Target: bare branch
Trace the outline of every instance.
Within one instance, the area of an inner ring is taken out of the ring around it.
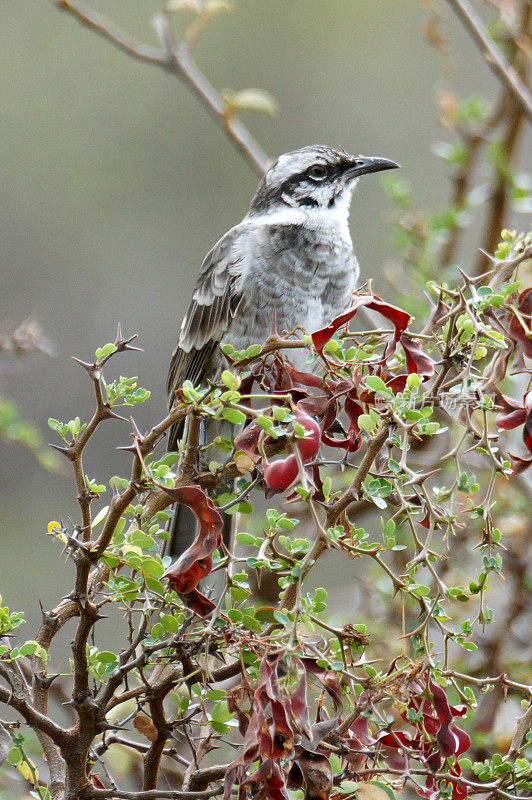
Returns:
[[[138,60],[155,65],[177,76],[196,96],[227,135],[234,145],[259,175],[263,175],[269,165],[269,159],[258,143],[240,120],[232,115],[225,101],[199,69],[193,60],[186,42],[177,47],[166,50],[154,48],[139,42],[123,31],[111,21],[91,8],[80,0],[51,0],[54,4],[71,15],[119,49]]]
[[[462,21],[464,25],[485,57],[491,69],[506,87],[528,118],[532,120],[532,95],[528,88],[508,61],[502,52],[493,42],[482,20],[468,0],[446,0]]]

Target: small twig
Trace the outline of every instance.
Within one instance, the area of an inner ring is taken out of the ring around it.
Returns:
[[[492,40],[482,20],[468,0],[446,0],[461,20],[483,54],[492,70],[506,87],[528,118],[532,120],[532,95],[527,87],[501,51]]]
[[[269,159],[255,139],[239,119],[230,114],[226,102],[202,73],[192,59],[188,45],[185,43],[176,49],[163,50],[146,45],[138,41],[122,30],[113,22],[80,0],[51,0],[57,7],[69,13],[81,23],[85,25],[119,49],[138,60],[155,65],[177,76],[196,96],[224,131],[232,142],[259,175],[263,175],[269,165]]]

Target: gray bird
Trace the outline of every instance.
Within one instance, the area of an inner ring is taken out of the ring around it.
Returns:
[[[182,323],[178,343],[173,353],[167,383],[170,406],[177,390],[186,379],[196,386],[211,378],[227,363],[220,349],[220,343],[228,343],[240,350],[265,340],[270,334],[275,309],[277,330],[290,331],[299,326],[310,332],[320,329],[348,307],[360,272],[347,223],[353,188],[361,175],[399,167],[394,161],[377,157],[353,156],[342,150],[326,146],[307,146],[282,155],[274,162],[260,182],[248,212],[241,222],[226,233],[205,257],[191,302]],[[193,519],[185,507],[177,507],[172,525],[169,553],[178,557],[196,537]],[[177,427],[169,433],[169,450],[175,449],[181,430]],[[206,441],[212,441],[220,432],[214,422],[207,426]]]

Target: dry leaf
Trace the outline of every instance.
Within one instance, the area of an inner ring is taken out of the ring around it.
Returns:
[[[158,732],[156,727],[148,716],[139,713],[134,720],[133,724],[137,731],[153,742],[158,739]]]
[[[395,796],[391,788],[380,782],[372,781],[373,782],[359,783],[356,791],[357,800],[395,800]]]
[[[235,458],[235,464],[238,471],[243,475],[252,471],[255,467],[255,463],[249,455],[245,453],[238,453]]]

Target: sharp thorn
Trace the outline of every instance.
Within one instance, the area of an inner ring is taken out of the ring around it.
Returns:
[[[71,448],[69,447],[65,447],[57,445],[50,443],[49,446],[53,449],[57,451],[62,454],[70,460],[72,461],[73,457],[71,453]]]
[[[73,360],[82,367],[92,376],[97,368],[94,363],[85,362],[75,356],[71,356],[72,361]]]

